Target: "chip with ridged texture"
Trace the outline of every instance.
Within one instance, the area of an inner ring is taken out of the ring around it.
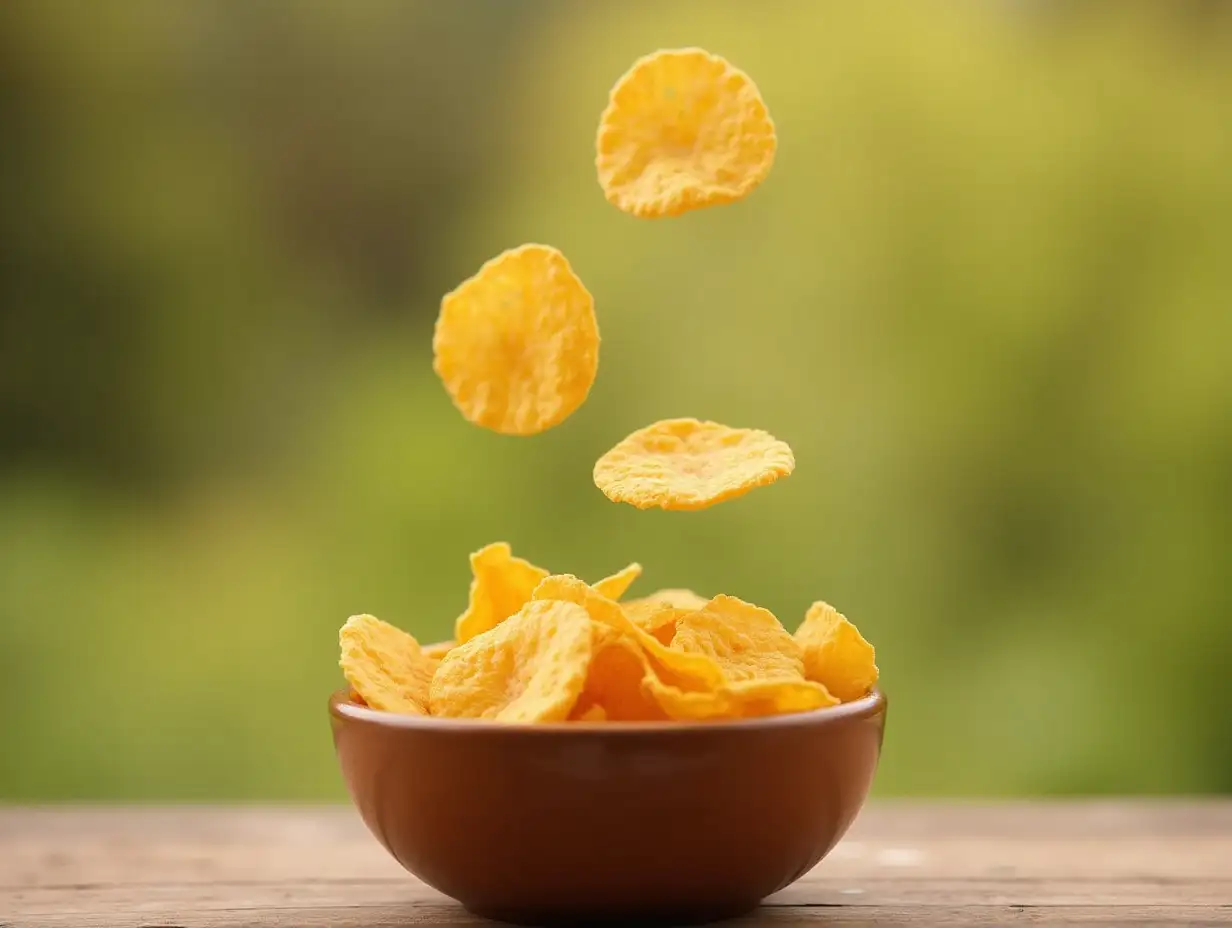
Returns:
[[[571,602],[538,601],[526,603],[520,611],[490,630],[451,650],[439,665],[431,682],[429,708],[433,716],[482,719],[513,723],[535,723],[567,720],[584,688],[594,649],[593,623],[585,609]]]
[[[745,680],[787,677],[803,678],[804,669],[800,646],[770,611],[731,596],[721,594],[713,598],[703,607],[679,619],[671,647],[689,653],[701,653],[711,657],[722,670],[725,682],[733,683]]]
[[[628,618],[637,626],[654,637],[666,646],[670,645],[675,633],[678,619],[690,611],[678,608],[664,603],[647,600],[639,600],[622,604],[622,608]]]
[[[353,692],[368,706],[375,709],[406,714],[423,715],[428,713],[429,687],[438,662],[424,654],[414,636],[373,616],[363,614],[350,617],[339,631],[340,667]]]
[[[839,700],[848,701],[865,696],[877,682],[879,674],[875,661],[875,649],[860,633],[853,623],[827,603],[818,601],[811,606],[795,635],[802,651],[806,677],[822,684]]]
[[[746,717],[813,710],[837,702],[821,684],[805,679],[803,658],[798,644],[770,611],[730,596],[718,595],[701,608],[679,617],[671,649],[708,655],[721,670],[724,682],[711,693],[702,695],[675,692],[673,688],[651,685],[653,693],[667,711],[680,718]]]
[[[433,339],[434,368],[456,407],[470,422],[507,435],[533,435],[561,423],[585,401],[596,377],[600,342],[593,298],[559,249],[544,245],[525,244],[494,257],[442,299]]]
[[[704,689],[718,684],[722,679],[722,672],[708,654],[688,653],[667,647],[653,636],[633,623],[617,603],[599,593],[573,575],[553,575],[545,579],[534,591],[533,600],[573,602],[583,607],[593,621],[610,626],[633,639],[650,658],[667,669],[688,688]]]
[[[699,48],[664,49],[639,59],[613,86],[596,135],[596,171],[605,198],[618,209],[640,218],[672,217],[693,210],[735,202],[746,197],[764,181],[773,164],[777,148],[777,132],[757,86],[747,74],[721,57]]]
[[[681,588],[669,588],[656,591],[643,597],[627,601],[621,605],[628,617],[637,625],[653,635],[663,643],[669,646],[675,633],[677,620],[681,615],[705,606],[709,600],[690,590]]]
[[[639,509],[697,510],[744,495],[756,487],[766,486],[794,472],[794,454],[786,443],[761,430],[729,427],[715,422],[681,418],[660,421],[632,433],[597,460],[592,474],[596,486],[612,501],[631,504]]]
[[[683,588],[664,588],[625,603],[626,611],[631,605],[646,603],[665,605],[680,609],[695,610],[703,607],[711,600],[689,589]]]

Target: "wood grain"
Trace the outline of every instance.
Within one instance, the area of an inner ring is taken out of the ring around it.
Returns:
[[[869,807],[843,842],[819,867],[750,916],[727,925],[895,926],[900,925],[1232,925],[1232,802],[879,803]],[[470,926],[486,924],[409,876],[381,849],[349,808],[277,807],[239,808],[0,808],[0,928],[369,928],[421,925]]]

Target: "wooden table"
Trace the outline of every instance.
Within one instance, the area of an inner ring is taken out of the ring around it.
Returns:
[[[1232,801],[1197,803],[1132,801],[998,804],[872,803],[837,849],[811,874],[770,900],[756,914],[728,925],[1148,925],[1232,925]],[[218,928],[223,925],[262,928],[390,928],[413,925],[488,925],[407,875],[387,856],[348,807],[6,809],[0,805],[0,925],[4,928]]]

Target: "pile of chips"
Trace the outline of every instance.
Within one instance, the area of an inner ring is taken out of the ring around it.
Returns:
[[[591,585],[569,574],[554,574],[513,555],[509,545],[499,541],[472,554],[470,599],[451,641],[423,648],[411,635],[369,615],[352,616],[340,631],[341,665],[356,701],[390,712],[518,723],[732,719],[812,710],[865,696],[878,680],[873,649],[848,620],[824,602],[814,603],[793,635],[767,610],[725,594],[707,598],[685,589],[666,589],[626,602],[623,596],[642,570],[636,563]],[[584,403],[597,375],[600,339],[593,298],[561,251],[545,244],[525,244],[492,258],[442,299],[433,339],[434,368],[454,405],[469,422],[502,434],[529,436],[562,423]],[[764,181],[774,161],[777,135],[761,95],[748,75],[709,51],[690,48],[657,52],[638,60],[613,86],[596,135],[596,170],[605,201],[638,219],[662,218],[742,200]],[[687,418],[661,420],[630,434],[597,459],[593,482],[609,499],[643,509],[700,510],[791,475],[796,464],[790,446],[764,431]]]
[[[471,555],[472,578],[467,609],[456,619],[455,640],[423,648],[411,635],[370,615],[352,616],[341,629],[342,667],[356,701],[381,710],[416,715],[493,720],[507,723],[697,721],[748,718],[823,708],[867,695],[877,680],[874,649],[847,619],[824,602],[814,603],[793,636],[768,610],[724,594],[708,599],[685,589],[665,589],[643,597],[621,601],[642,568],[635,563],[592,585],[568,574],[555,575],[513,555],[510,545],[498,541]]]

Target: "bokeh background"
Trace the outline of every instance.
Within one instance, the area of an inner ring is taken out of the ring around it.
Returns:
[[[818,597],[848,613],[875,644],[891,707],[880,795],[1232,792],[1232,83],[1232,5],[1219,2],[557,2],[258,0],[241,4],[6,0],[0,25],[0,799],[341,798],[324,701],[339,681],[336,630],[350,613],[372,612],[428,640],[446,637],[466,599],[468,552],[500,538],[537,563],[594,580],[636,558],[647,568],[635,591],[673,585],[733,593],[773,609],[791,628]],[[596,297],[604,347],[591,399],[564,425],[532,439],[504,438],[468,425],[431,373],[431,329],[441,296],[497,252],[529,240],[559,246]],[[610,85],[642,53],[695,44],[725,55],[757,80],[781,134],[777,163],[764,186],[742,203],[659,222],[637,221],[606,205],[593,174],[593,134]],[[793,444],[799,465],[791,479],[702,513],[642,512],[608,503],[589,479],[594,458],[635,427],[681,414],[767,429]]]

